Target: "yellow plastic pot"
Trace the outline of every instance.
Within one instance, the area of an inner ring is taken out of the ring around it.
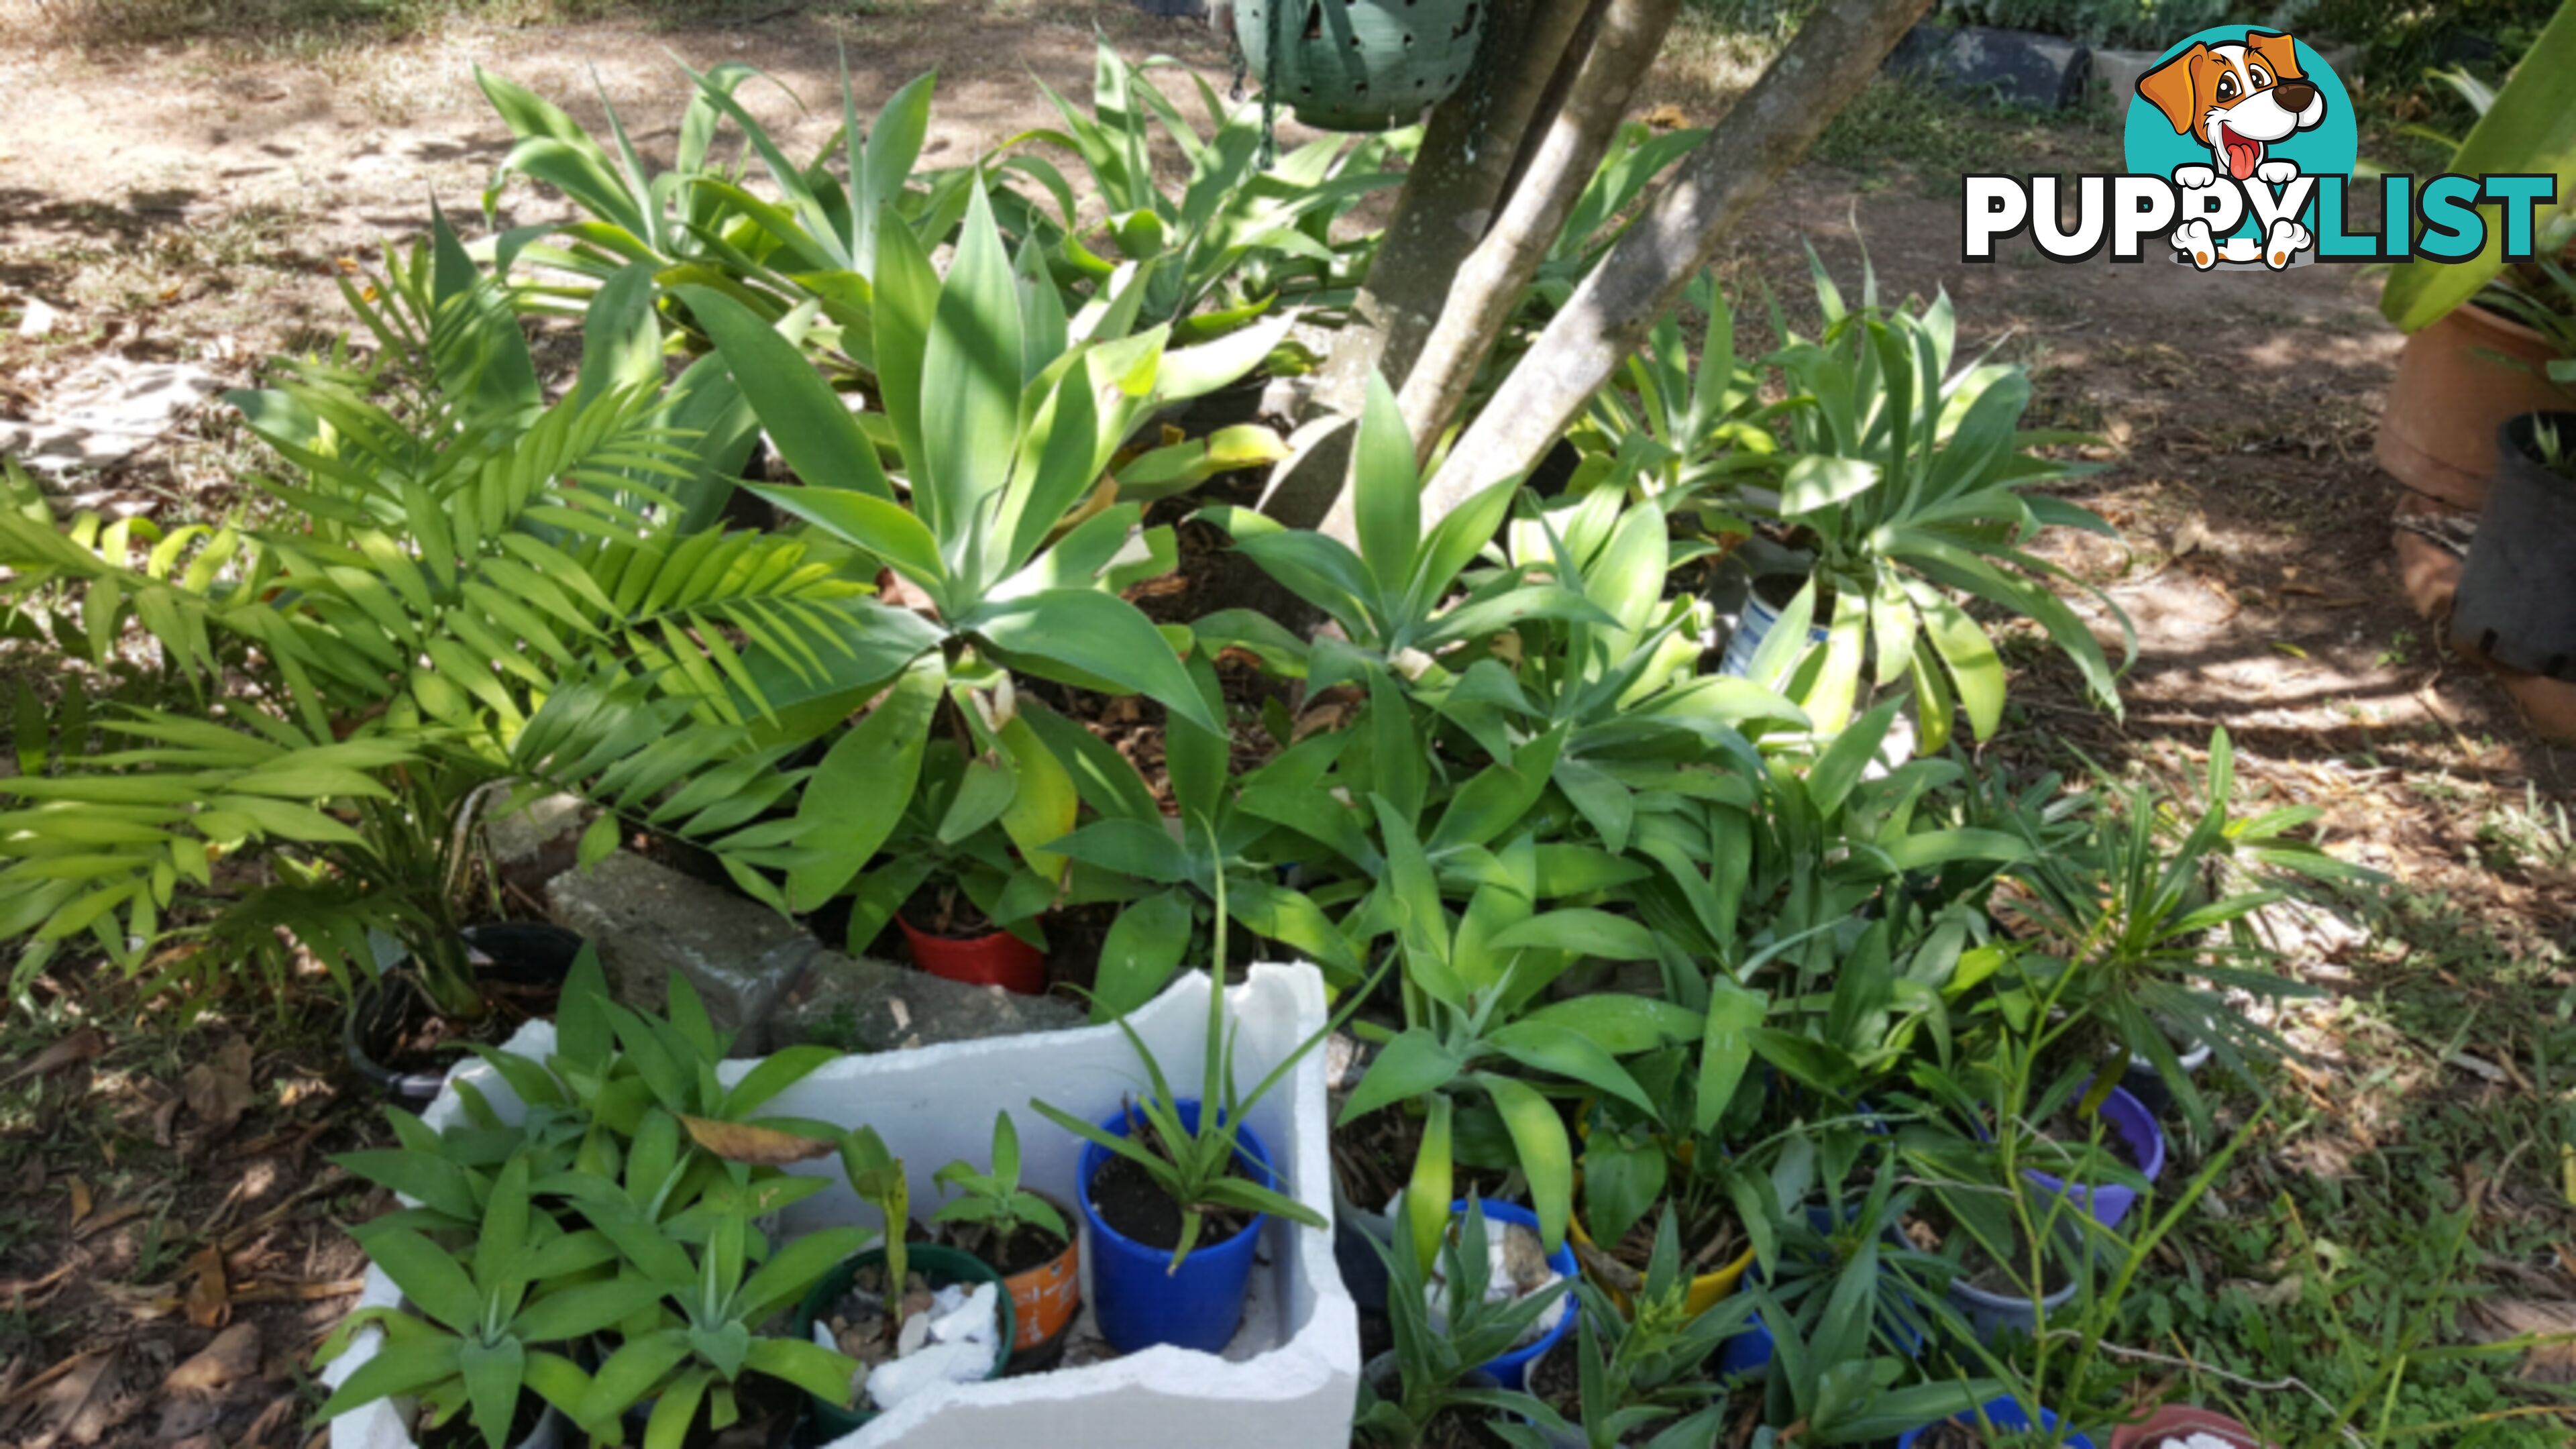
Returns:
[[[1754,1263],[1755,1253],[1749,1246],[1738,1258],[1709,1273],[1691,1279],[1686,1302],[1687,1311],[1694,1316],[1704,1313],[1735,1291],[1744,1273]],[[1587,1277],[1607,1294],[1623,1313],[1633,1312],[1626,1295],[1597,1275],[1589,1260],[1578,1254]],[[1569,1217],[1569,1233],[1576,1242],[1587,1247],[1594,1246],[1578,1210]]]

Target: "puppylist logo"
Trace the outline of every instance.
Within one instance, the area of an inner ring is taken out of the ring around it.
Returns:
[[[2527,261],[2533,253],[2536,215],[2555,204],[2555,178],[2547,174],[2415,177],[2393,174],[2378,177],[2383,218],[2375,230],[2354,231],[2348,204],[2359,147],[2351,102],[2341,81],[2313,48],[2290,35],[2237,25],[2207,29],[2168,49],[2138,80],[2124,135],[2126,173],[2073,176],[2074,223],[2063,224],[2066,187],[2057,176],[1967,175],[1962,252],[1967,261],[1993,261],[1997,242],[2026,231],[2041,254],[2062,262],[2084,262],[2107,248],[2115,261],[2137,262],[2159,253],[2200,269],[2282,269],[2311,262],[2465,261],[2485,251],[2493,234],[2507,261]]]

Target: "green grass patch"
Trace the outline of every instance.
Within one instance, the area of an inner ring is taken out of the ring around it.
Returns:
[[[1812,158],[1861,175],[1865,185],[1876,188],[1910,172],[1929,195],[1957,195],[1968,172],[2056,172],[2115,169],[2120,151],[2106,118],[2090,110],[2052,113],[1952,91],[1907,78],[1882,77],[1874,81],[1826,128],[1813,149]]]

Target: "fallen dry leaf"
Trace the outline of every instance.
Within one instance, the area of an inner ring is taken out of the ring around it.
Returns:
[[[70,1223],[76,1227],[92,1213],[94,1204],[92,1191],[81,1177],[74,1175],[68,1179],[67,1186],[71,1209]]]
[[[249,1043],[241,1037],[226,1037],[211,1062],[202,1062],[188,1069],[181,1082],[181,1093],[191,1111],[217,1136],[231,1129],[251,1104],[253,1096],[251,1081],[252,1055]]]
[[[755,1165],[776,1166],[825,1156],[834,1150],[830,1143],[751,1123],[731,1123],[684,1115],[681,1119],[695,1143],[722,1159]]]
[[[219,1244],[209,1244],[190,1259],[190,1284],[186,1299],[186,1311],[190,1322],[200,1328],[221,1327],[231,1317],[231,1305],[223,1252]]]
[[[2541,1343],[2528,1351],[2521,1366],[2520,1377],[2538,1383],[2576,1383],[2576,1301],[2496,1298],[2470,1302],[2463,1313],[2463,1329],[2476,1342],[2493,1343],[2529,1335],[2566,1335],[2557,1341]]]
[[[203,1350],[173,1368],[162,1385],[166,1393],[199,1396],[217,1395],[230,1385],[256,1376],[260,1368],[261,1339],[257,1325],[244,1321],[225,1329]]]
[[[66,1439],[79,1444],[96,1443],[114,1423],[101,1388],[113,1379],[113,1371],[122,1353],[120,1344],[79,1356],[54,1380],[37,1403],[37,1422],[45,1427],[23,1441],[26,1449],[46,1449]]]
[[[86,1240],[141,1216],[146,1209],[140,1202],[107,1206],[83,1223],[74,1233],[75,1240]]]
[[[363,1276],[336,1279],[292,1281],[288,1280],[263,1280],[249,1284],[232,1294],[231,1301],[235,1303],[279,1301],[317,1301],[350,1296],[363,1291],[365,1284]]]
[[[269,1436],[292,1424],[296,1403],[294,1394],[277,1397],[248,1427],[240,1442],[240,1449],[264,1449]]]
[[[67,1262],[40,1278],[0,1281],[0,1301],[13,1303],[22,1308],[40,1307],[51,1296],[52,1292],[69,1279],[78,1264]]]
[[[55,1041],[28,1063],[0,1081],[0,1086],[14,1085],[31,1077],[44,1076],[93,1059],[104,1053],[107,1048],[106,1038],[95,1029],[83,1027]]]

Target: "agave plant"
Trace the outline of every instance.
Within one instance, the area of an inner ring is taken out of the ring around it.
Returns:
[[[374,1328],[384,1342],[325,1402],[319,1416],[328,1420],[372,1402],[403,1395],[421,1401],[430,1428],[464,1417],[488,1449],[503,1449],[524,1398],[535,1397],[566,1413],[581,1411],[594,1382],[566,1350],[657,1302],[665,1289],[639,1274],[605,1271],[617,1261],[616,1247],[595,1231],[565,1231],[543,1210],[531,1210],[529,1162],[516,1157],[500,1172],[470,1254],[451,1254],[411,1227],[381,1220],[352,1230],[372,1261],[402,1290],[406,1308],[360,1308],[333,1331],[320,1356],[336,1358],[359,1330]]]
[[[1023,146],[1040,143],[1079,160],[1108,214],[1096,232],[1119,259],[1152,266],[1140,313],[1147,323],[1170,323],[1181,340],[1208,338],[1244,326],[1286,297],[1328,304],[1355,286],[1366,265],[1367,244],[1334,242],[1331,226],[1370,191],[1393,186],[1402,178],[1385,164],[1401,147],[1393,138],[1325,136],[1273,161],[1266,152],[1260,103],[1225,105],[1207,82],[1193,75],[1201,104],[1216,128],[1204,136],[1150,81],[1147,71],[1178,64],[1160,57],[1132,65],[1103,39],[1097,45],[1092,115],[1040,82],[1065,125],[1022,132],[997,149],[998,164],[1037,181],[1058,210],[1014,206],[1013,222],[1044,242],[1058,276],[1076,288],[1106,286],[1118,267],[1085,244],[1074,191],[1053,163]],[[1154,175],[1150,155],[1157,126],[1189,162],[1192,174],[1177,197],[1167,193]]]
[[[781,826],[771,862],[786,873],[782,904],[807,909],[849,888],[895,830],[918,786],[924,750],[944,694],[975,743],[974,781],[958,798],[1007,802],[994,818],[1047,883],[1060,879],[1064,863],[1043,850],[1073,825],[1074,794],[1064,768],[1029,733],[1016,708],[1012,674],[1146,695],[1189,724],[1223,733],[1167,638],[1118,592],[1173,565],[1171,531],[1141,527],[1142,505],[1121,499],[1112,466],[1123,443],[1153,408],[1224,385],[1252,367],[1279,333],[1269,325],[1193,349],[1167,349],[1168,327],[1127,335],[1118,303],[1068,319],[1053,288],[1035,284],[1027,247],[1016,271],[983,192],[971,196],[956,253],[944,278],[907,227],[886,227],[877,238],[876,282],[865,308],[879,382],[877,411],[856,415],[765,319],[717,291],[681,289],[801,485],[748,487],[827,539],[865,555],[912,605],[896,628],[908,645],[889,673],[855,683],[853,706],[882,691],[886,697],[832,746],[807,784],[794,826]],[[897,614],[876,603],[871,619]]]
[[[1035,721],[1052,749],[1074,764],[1078,793],[1097,818],[1050,848],[1091,870],[1071,884],[1069,901],[1115,900],[1122,908],[1102,944],[1092,1002],[1094,1020],[1106,1020],[1144,1005],[1169,982],[1222,898],[1233,921],[1261,940],[1279,942],[1349,984],[1360,979],[1360,960],[1338,926],[1309,893],[1281,881],[1280,867],[1295,866],[1321,878],[1374,861],[1349,812],[1318,787],[1350,736],[1328,731],[1285,746],[1275,758],[1237,777],[1232,770],[1233,740],[1176,717],[1165,725],[1165,761],[1170,790],[1185,828],[1174,837],[1142,776],[1122,754],[1079,725],[1049,714]],[[1211,713],[1224,710],[1215,673],[1203,648],[1186,663]]]
[[[1736,356],[1733,313],[1714,277],[1704,272],[1687,284],[1682,303],[1704,319],[1704,343],[1696,364],[1686,348],[1679,310],[1665,312],[1650,332],[1647,344],[1623,367],[1624,388],[1605,388],[1593,401],[1584,428],[1575,435],[1581,445],[1616,461],[1637,478],[1636,489],[1674,506],[1695,495],[1724,492],[1730,483],[1770,466],[1778,444],[1767,423],[1789,404],[1760,404],[1760,376]],[[1750,526],[1723,516],[1703,520],[1716,530],[1749,533]]]
[[[864,376],[873,371],[864,311],[880,231],[892,224],[913,228],[927,248],[944,240],[961,216],[972,173],[951,172],[914,187],[914,169],[927,134],[934,78],[925,74],[899,89],[864,130],[845,65],[842,80],[842,126],[811,163],[796,165],[736,97],[743,80],[761,74],[749,66],[728,63],[703,74],[685,69],[695,91],[682,119],[673,170],[650,174],[604,95],[614,155],[556,106],[501,78],[477,70],[484,89],[520,141],[495,171],[485,206],[514,173],[555,186],[589,215],[561,229],[565,245],[529,244],[521,255],[580,278],[572,296],[576,310],[620,287],[646,292],[673,323],[704,340],[687,306],[663,306],[673,287],[691,286],[715,290],[774,321],[810,300],[821,315],[800,333],[805,349],[834,372]],[[741,131],[745,153],[730,167],[710,164],[711,147],[726,119]],[[764,200],[744,185],[755,157],[784,201]],[[845,158],[846,183],[830,171],[835,152]]]
[[[2052,581],[2082,582],[2026,547],[2042,527],[2063,525],[2117,537],[2096,514],[2038,489],[2095,469],[2031,451],[2041,445],[2088,441],[2080,436],[2021,430],[2032,387],[2020,368],[1989,363],[1952,368],[1955,323],[1946,293],[1927,307],[1878,305],[1874,274],[1866,274],[1860,307],[1850,309],[1819,261],[1812,270],[1824,326],[1818,339],[1803,338],[1775,315],[1775,331],[1788,342],[1770,358],[1799,404],[1786,411],[1789,445],[1772,456],[1773,519],[1809,557],[1812,575],[1773,628],[1797,641],[1830,606],[1827,642],[1799,656],[1787,679],[1820,731],[1836,731],[1852,716],[1866,664],[1875,687],[1911,685],[1926,751],[1941,747],[1960,709],[1980,739],[2001,722],[2005,673],[1987,632],[1956,599],[1961,594],[2039,623],[2107,709],[2120,708],[2112,668],[2091,632],[2053,590]],[[2108,596],[2084,585],[2120,624],[2134,658],[2134,630]]]
[[[719,192],[697,184],[705,179],[737,179],[740,168],[712,168],[710,158],[722,117],[712,98],[730,94],[757,71],[746,65],[728,62],[703,77],[680,122],[672,169],[653,173],[632,143],[613,104],[600,92],[613,152],[555,104],[508,79],[477,66],[474,77],[516,142],[495,168],[482,196],[487,221],[514,175],[554,187],[588,215],[559,229],[565,245],[540,244],[521,254],[582,279],[566,300],[575,311],[621,270],[638,262],[660,269],[700,262],[720,248],[733,221]]]
[[[1245,648],[1318,690],[1347,681],[1439,686],[1451,673],[1443,657],[1480,658],[1485,651],[1473,647],[1533,618],[1616,623],[1577,589],[1519,563],[1483,572],[1470,586],[1464,578],[1508,519],[1522,482],[1516,475],[1484,488],[1424,533],[1420,507],[1422,474],[1396,396],[1383,377],[1372,377],[1352,462],[1357,550],[1321,533],[1287,529],[1252,509],[1215,505],[1198,515],[1225,530],[1253,563],[1337,624],[1340,637],[1308,648],[1263,617],[1241,610],[1221,611],[1197,624],[1201,635]]]

